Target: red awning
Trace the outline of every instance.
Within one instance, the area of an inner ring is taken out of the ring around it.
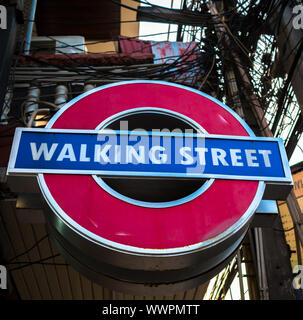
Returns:
[[[128,53],[102,54],[95,53],[97,54],[68,54],[70,55],[56,54],[48,55],[42,54],[30,55],[18,56],[18,64],[30,66],[37,65],[42,65],[46,64],[50,66],[72,66],[76,67],[88,65],[89,66],[126,65],[142,64],[147,63],[153,63],[153,55],[150,53]]]
[[[152,54],[151,45],[151,41],[145,41],[134,38],[130,38],[125,36],[118,36],[118,38],[120,49],[122,53],[143,53]]]

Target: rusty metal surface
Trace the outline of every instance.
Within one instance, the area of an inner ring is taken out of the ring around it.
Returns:
[[[198,45],[196,42],[191,42],[187,43],[183,42],[157,42],[151,41],[151,49],[154,56],[154,64],[174,64],[177,66],[171,71],[175,72],[174,80],[183,80],[189,84],[196,82],[197,72],[200,70],[196,64],[196,62],[199,56]]]

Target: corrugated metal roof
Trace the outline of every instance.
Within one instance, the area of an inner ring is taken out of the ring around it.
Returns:
[[[120,49],[122,53],[143,53],[152,54],[151,46],[151,42],[149,41],[145,41],[134,38],[131,38],[123,36],[119,36],[118,38]]]

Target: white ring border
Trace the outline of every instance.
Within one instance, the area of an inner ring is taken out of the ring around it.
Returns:
[[[63,223],[67,222],[70,228],[79,235],[96,244],[115,251],[135,255],[158,256],[162,257],[167,256],[173,256],[186,254],[204,249],[209,248],[221,242],[230,237],[245,226],[253,216],[262,198],[265,188],[265,183],[262,181],[259,182],[258,189],[252,202],[246,211],[239,220],[225,231],[210,239],[194,244],[182,247],[163,249],[157,249],[143,248],[125,245],[100,237],[84,228],[78,224],[73,220],[61,209],[52,196],[45,182],[43,174],[38,174],[37,178],[40,188],[45,199],[56,215]],[[219,105],[234,116],[241,124],[250,136],[255,136],[254,132],[251,129],[238,114],[221,102],[214,98],[206,94],[195,89],[172,83],[162,81],[140,80],[136,80],[132,81],[124,81],[95,88],[82,94],[65,104],[50,120],[45,128],[51,128],[57,119],[70,107],[76,102],[93,93],[112,87],[129,84],[142,83],[146,83],[159,84],[171,86],[186,90],[200,95],[214,102]]]

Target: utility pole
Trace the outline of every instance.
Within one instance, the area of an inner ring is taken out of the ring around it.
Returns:
[[[259,268],[258,276],[259,278],[259,287],[262,282],[262,290],[261,299],[287,299],[292,300],[297,299],[292,284],[293,277],[289,257],[289,250],[284,235],[280,217],[278,216],[275,225],[271,228],[257,228],[254,239],[258,252],[257,256]],[[238,76],[238,85],[244,92],[246,99],[248,100],[257,123],[262,136],[272,137],[273,135],[266,121],[263,109],[258,98],[254,93],[253,86],[238,54],[229,46],[230,42],[228,31],[228,27],[221,18],[215,5],[212,1],[208,1],[208,7],[214,21],[220,30],[224,35],[223,43],[228,49],[236,67]],[[298,220],[299,213],[296,210],[293,214],[295,218],[295,225],[297,233],[303,233],[301,226]],[[287,201],[294,209],[298,208],[293,192],[287,197]]]

